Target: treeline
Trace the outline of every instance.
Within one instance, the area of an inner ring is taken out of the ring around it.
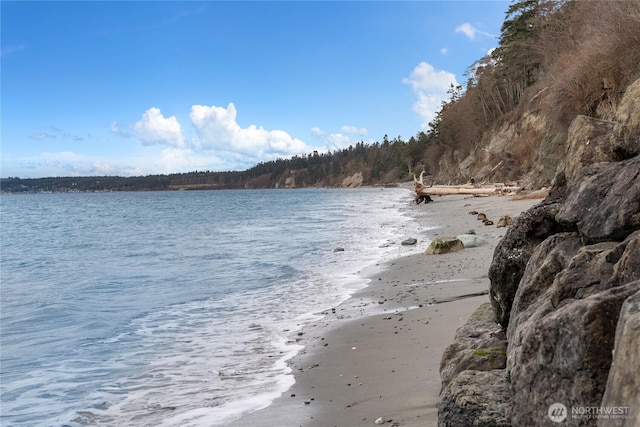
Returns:
[[[450,156],[450,163],[460,162],[475,151],[480,151],[488,144],[487,135],[505,124],[522,123],[533,115],[544,120],[546,131],[542,132],[532,129],[515,133],[503,158],[508,157],[518,169],[515,174],[523,175],[543,160],[538,158],[539,148],[543,142],[555,139],[562,150],[562,141],[570,123],[578,114],[610,120],[617,104],[627,86],[640,77],[640,1],[624,1],[517,0],[509,6],[501,31],[498,48],[469,67],[466,74],[467,79],[465,87],[452,88],[450,99],[442,105],[440,112],[430,126],[438,145],[446,148],[443,157]]]
[[[470,178],[500,180],[529,176],[530,182],[544,182],[553,176],[558,156],[563,155],[568,125],[579,114],[611,121],[617,103],[627,86],[640,77],[640,1],[514,0],[507,10],[497,49],[468,67],[465,86],[452,87],[429,129],[404,142],[400,137],[371,144],[361,142],[342,150],[326,153],[316,153],[261,163],[248,170],[239,172],[205,172],[139,177],[80,177],[29,179],[8,178],[0,180],[0,189],[4,192],[70,191],[128,191],[151,190],[264,188],[319,186],[342,186],[349,177],[360,176],[362,185],[376,185],[411,179],[411,174],[425,171],[440,183],[463,182]],[[511,132],[497,132],[511,125]],[[543,124],[529,127],[528,121]],[[503,145],[494,141],[509,138]],[[504,147],[495,153],[495,145]]]
[[[381,143],[367,144],[360,142],[345,149],[326,153],[317,153],[261,163],[245,171],[230,171],[224,172],[198,171],[177,174],[130,177],[105,176],[99,177],[55,177],[32,179],[23,179],[12,177],[0,180],[1,192],[22,193],[36,192],[141,191],[216,189],[273,188],[285,188],[319,186],[324,187],[340,187],[345,179],[357,173],[362,175],[362,185],[379,185],[411,179],[415,169],[428,171],[428,165],[421,163],[422,155],[432,141],[432,137],[422,132],[406,141],[398,137],[390,141],[386,135]]]

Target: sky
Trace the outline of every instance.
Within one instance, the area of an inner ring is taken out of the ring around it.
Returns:
[[[58,2],[0,1],[1,34],[0,41],[0,177],[32,178],[52,176],[132,176],[200,171],[244,170],[260,162],[299,155],[339,150],[362,141],[368,144],[398,137],[406,140],[427,128],[450,86],[466,83],[465,73],[473,63],[494,49],[510,1],[446,1],[178,1],[68,1]]]

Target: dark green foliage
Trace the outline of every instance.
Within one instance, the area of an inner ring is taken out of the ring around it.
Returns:
[[[317,151],[310,155],[295,156],[290,159],[278,159],[274,161],[262,162],[245,171],[210,172],[198,171],[178,174],[131,177],[106,176],[102,177],[58,177],[31,179],[23,179],[11,177],[0,180],[0,190],[5,193],[62,192],[85,191],[142,191],[220,189],[265,188],[285,187],[287,177],[295,177],[295,187],[323,186],[336,187],[342,184],[343,179],[359,172],[363,174],[364,185],[378,185],[410,179],[415,169],[422,170],[430,139],[423,132],[405,142],[399,136],[390,141],[386,135],[382,144],[376,143],[369,145],[361,142],[342,150],[320,154]]]

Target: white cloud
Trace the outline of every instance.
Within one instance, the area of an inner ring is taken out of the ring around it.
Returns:
[[[98,160],[92,162],[92,167],[94,171],[95,171],[97,175],[110,175],[113,173],[113,169],[110,165]]]
[[[41,132],[38,132],[33,134],[29,137],[32,139],[38,140],[49,139],[55,139],[56,137],[55,135]]]
[[[458,26],[455,30],[456,33],[462,33],[467,36],[470,40],[474,40],[476,38],[477,30],[472,24],[468,23],[463,23],[462,25]]]
[[[350,126],[346,125],[341,127],[341,132],[354,134],[359,135],[367,135],[368,131],[366,128],[358,128],[355,126]]]
[[[184,148],[185,144],[180,124],[175,116],[165,118],[162,114],[159,108],[152,107],[143,114],[142,119],[134,124],[133,129],[137,137],[146,145],[153,145],[158,144]],[[117,123],[114,128],[117,130]],[[112,132],[114,127],[112,123]]]
[[[323,130],[318,127],[313,127],[309,130],[311,130],[312,134],[320,136],[326,134],[326,131]]]
[[[450,96],[446,93],[452,85],[457,86],[458,84],[454,74],[443,70],[436,70],[430,63],[422,62],[414,68],[409,77],[403,79],[403,83],[411,85],[414,92],[418,98],[417,102],[413,106],[413,110],[423,119],[422,128],[428,130],[428,124],[435,116],[436,112],[440,109],[442,101],[447,100]]]
[[[445,47],[444,47],[440,49],[441,54],[446,55],[448,53],[448,49]]]
[[[123,129],[124,128],[121,128],[119,123],[115,121],[113,121],[109,124],[109,128],[112,133],[116,135],[124,138],[128,138],[132,136],[131,131],[132,126],[128,126]]]
[[[471,40],[475,40],[476,38],[485,37],[495,38],[496,36],[487,32],[482,31],[470,23],[466,22],[455,28],[455,33],[462,33]]]
[[[190,117],[199,135],[199,146],[204,149],[216,149],[241,153],[257,160],[269,160],[280,157],[311,152],[312,148],[299,139],[291,137],[287,132],[280,130],[269,130],[253,125],[243,128],[236,122],[237,112],[234,103],[229,103],[227,108],[214,106],[193,105],[191,110]]]
[[[326,141],[330,144],[332,149],[342,149],[348,147],[349,145],[353,145],[353,141],[349,136],[338,133],[334,133],[327,136]]]

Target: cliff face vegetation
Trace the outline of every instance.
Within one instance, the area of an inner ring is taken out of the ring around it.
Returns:
[[[430,171],[440,181],[463,181],[473,177],[478,181],[520,180],[527,187],[538,187],[549,184],[554,175],[558,161],[566,154],[569,126],[578,115],[611,121],[626,88],[640,76],[640,6],[639,2],[521,0],[513,3],[507,12],[498,49],[470,67],[466,91],[462,96],[453,95],[451,101],[445,104],[431,127],[435,142],[443,150],[437,162],[431,160]]]

